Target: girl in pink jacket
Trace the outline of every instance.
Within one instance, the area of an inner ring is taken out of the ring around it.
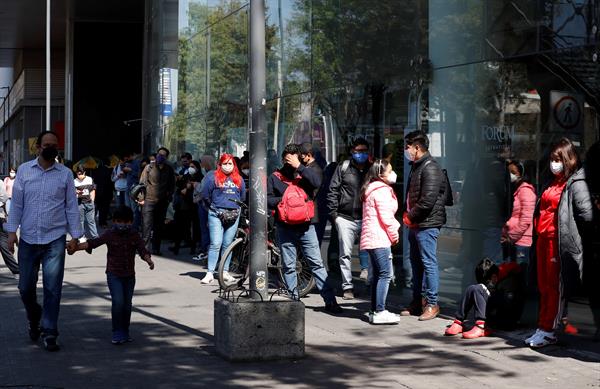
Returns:
[[[385,306],[389,285],[392,275],[391,246],[398,242],[400,224],[395,218],[398,206],[397,199],[391,185],[396,182],[397,176],[389,162],[383,159],[379,159],[374,162],[366,176],[361,192],[361,198],[363,202],[362,230],[360,242],[360,248],[368,252],[373,271],[373,278],[371,284],[371,310],[368,321],[372,324],[394,324],[399,322],[400,316],[387,311]]]
[[[503,242],[509,246],[510,260],[527,265],[529,262],[529,254],[532,244],[533,216],[536,204],[537,198],[534,187],[523,179],[524,169],[523,165],[515,161],[511,161],[508,166],[512,183],[514,187],[512,215],[503,228],[503,234],[502,238]]]

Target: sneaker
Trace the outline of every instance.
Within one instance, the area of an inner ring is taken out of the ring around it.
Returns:
[[[438,316],[440,310],[438,305],[427,305],[423,310],[423,314],[417,319],[420,321],[424,321],[433,319]]]
[[[473,339],[481,337],[488,336],[490,332],[485,327],[485,322],[483,321],[478,320],[475,325],[469,331],[465,332],[462,333],[462,337],[466,339]]]
[[[48,351],[52,352],[60,350],[60,346],[58,345],[56,336],[50,335],[48,335],[43,337],[44,348]]]
[[[235,282],[236,279],[232,276],[226,271],[224,271],[222,276],[224,281],[227,283],[231,283]]]
[[[566,319],[563,319],[562,321],[563,327],[563,331],[565,334],[574,335],[578,334],[578,328],[573,325]]]
[[[343,308],[334,300],[333,302],[327,303],[325,305],[325,311],[334,314],[339,314],[343,313]]]
[[[452,336],[457,335],[463,332],[463,329],[462,322],[458,320],[454,320],[452,324],[446,328],[444,335],[447,336]]]
[[[207,260],[208,257],[206,253],[200,253],[192,257],[192,260],[198,261],[202,261]]]
[[[343,300],[353,300],[355,297],[353,291],[353,289],[346,289],[348,290],[344,290],[343,295]]]
[[[376,312],[372,315],[372,319],[370,323],[375,325],[380,324],[396,324],[400,322],[400,316],[396,314],[390,312],[386,310]]]
[[[529,345],[530,342],[534,339],[542,332],[543,332],[542,330],[538,328],[533,334],[524,340],[525,344]]]
[[[30,339],[35,342],[39,339],[41,334],[41,330],[39,326],[39,322],[35,322],[35,323],[30,322],[29,325],[28,331]]]
[[[214,276],[212,272],[207,272],[203,279],[201,281],[202,284],[210,284],[213,282],[214,278]]]
[[[359,278],[362,280],[367,281],[368,279],[368,268],[367,270],[366,268],[361,270]]]
[[[557,339],[554,333],[554,332],[541,331],[538,335],[538,336],[531,340],[528,345],[532,348],[539,348],[558,343],[557,342]]]

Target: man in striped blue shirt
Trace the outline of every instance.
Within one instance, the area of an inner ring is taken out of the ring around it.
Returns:
[[[57,326],[64,271],[66,236],[67,232],[73,237],[68,246],[76,246],[78,238],[83,236],[72,172],[66,167],[55,162],[58,151],[58,137],[56,133],[49,131],[40,133],[36,143],[39,154],[37,158],[21,165],[14,184],[11,211],[4,229],[9,234],[8,249],[13,252],[17,237],[16,231],[20,228],[20,235],[18,257],[20,274],[19,289],[27,314],[30,338],[35,342],[43,334],[44,346],[48,351],[57,351],[59,347],[56,339],[58,335]],[[43,308],[38,304],[36,290],[40,263],[42,264],[44,289]]]

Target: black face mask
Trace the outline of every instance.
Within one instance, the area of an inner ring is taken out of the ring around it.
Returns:
[[[288,164],[284,164],[284,165],[280,170],[281,174],[287,178],[293,179],[294,178],[294,174],[296,170],[292,166]]]
[[[58,156],[58,152],[57,148],[53,147],[47,147],[42,149],[41,154],[42,158],[47,161],[49,162],[54,161],[57,156]]]

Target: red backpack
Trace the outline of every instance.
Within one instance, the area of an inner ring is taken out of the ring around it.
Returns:
[[[288,185],[283,194],[281,202],[277,206],[279,220],[287,224],[301,224],[309,222],[315,216],[314,202],[308,198],[307,194],[298,184],[301,178],[297,178],[293,180],[289,180],[283,176],[280,172],[277,171],[272,174],[284,183]]]

